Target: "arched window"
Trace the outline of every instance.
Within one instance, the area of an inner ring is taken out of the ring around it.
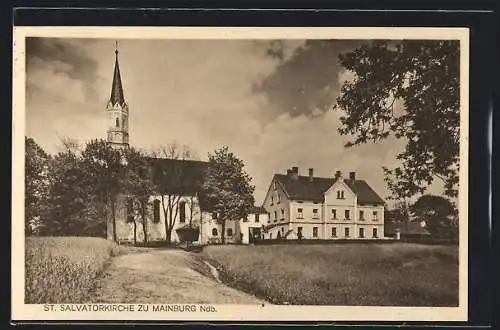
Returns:
[[[119,119],[117,116],[115,119],[115,125],[118,129],[119,125]]]
[[[160,201],[157,199],[155,199],[153,203],[153,220],[155,223],[159,223],[160,221]]]
[[[186,210],[185,205],[186,207],[186,202],[184,201],[180,201],[182,202],[179,202],[179,218],[180,223],[184,223],[186,219]]]
[[[122,128],[126,128],[125,125],[125,118],[122,118]]]
[[[216,228],[213,228],[212,231],[212,236],[217,236],[218,234],[218,232]]]

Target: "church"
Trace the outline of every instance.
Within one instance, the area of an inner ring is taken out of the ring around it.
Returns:
[[[150,197],[144,225],[132,199],[121,195],[115,213],[115,227],[111,220],[107,220],[107,239],[112,240],[116,237],[118,243],[135,243],[167,241],[167,228],[171,229],[170,239],[173,244],[180,242],[177,230],[187,226],[191,226],[199,230],[198,244],[216,244],[221,242],[221,225],[217,223],[217,214],[206,212],[200,197],[204,176],[208,163],[203,161],[158,158],[148,157],[148,161],[152,180],[162,193]],[[114,148],[121,149],[129,147],[129,106],[125,99],[121,78],[118,56],[118,49],[115,49],[115,64],[110,97],[106,107],[108,123],[107,134],[107,143]],[[255,207],[246,218],[226,222],[225,243],[252,243],[253,239],[261,238],[263,226],[268,223],[268,213],[261,207]]]

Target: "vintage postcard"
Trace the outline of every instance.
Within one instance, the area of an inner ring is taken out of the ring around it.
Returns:
[[[370,28],[64,27],[14,27],[13,49],[12,320],[342,321],[467,321],[468,122],[469,30],[460,28]]]

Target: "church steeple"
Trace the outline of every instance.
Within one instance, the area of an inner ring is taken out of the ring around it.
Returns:
[[[114,73],[111,92],[110,101],[113,105],[116,104],[123,105],[125,102],[122,85],[119,65],[118,56],[118,44],[116,41],[115,54],[115,62]]]
[[[125,101],[118,59],[118,44],[116,41],[115,54],[115,65],[110,98],[107,104],[108,119],[107,140],[111,146],[120,148],[124,147],[128,147],[129,142],[128,123],[128,118],[129,110],[127,102]]]

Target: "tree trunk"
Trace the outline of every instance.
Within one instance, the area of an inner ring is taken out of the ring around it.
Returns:
[[[167,228],[166,231],[166,241],[167,245],[171,245],[171,238],[172,228]]]
[[[137,223],[135,217],[134,217],[133,221],[134,227],[133,231],[134,239],[134,246],[138,245],[137,244]]]
[[[116,218],[115,201],[115,197],[112,196],[111,199],[111,207],[112,219],[113,237],[113,241],[116,242],[117,242],[116,223]]]
[[[147,231],[147,227],[146,210],[146,206],[144,202],[140,202],[141,208],[141,212],[142,226],[144,237],[144,245],[147,246],[148,242]]]
[[[225,244],[225,232],[226,222],[225,220],[221,220],[221,231],[222,229],[221,236],[221,240],[222,244]]]

